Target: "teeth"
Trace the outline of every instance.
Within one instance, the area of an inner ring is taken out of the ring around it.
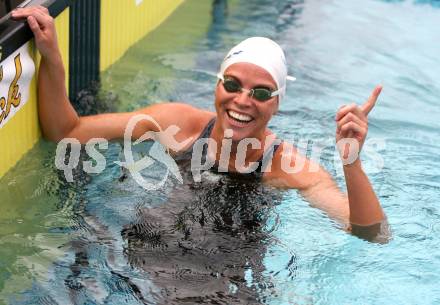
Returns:
[[[229,110],[228,113],[231,117],[237,120],[247,122],[251,121],[253,119],[250,116],[246,115],[240,114],[236,112]]]

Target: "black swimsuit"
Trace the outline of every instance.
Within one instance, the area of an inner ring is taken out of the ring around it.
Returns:
[[[164,203],[140,205],[135,219],[124,227],[121,234],[125,242],[124,252],[130,264],[147,272],[154,286],[157,304],[227,304],[261,304],[258,289],[260,283],[270,283],[271,279],[265,276],[264,260],[268,245],[272,242],[271,232],[277,228],[278,217],[274,206],[280,202],[283,194],[261,183],[262,170],[265,160],[274,154],[264,153],[257,170],[251,174],[215,173],[215,169],[205,172],[200,183],[195,182],[189,169],[194,145],[174,158],[179,166],[184,180],[183,184],[176,184]],[[198,139],[209,138],[215,122],[215,117],[205,127]],[[252,271],[252,284],[245,279],[248,270]],[[208,146],[204,144],[202,156],[206,158]],[[272,146],[274,152],[278,146]]]
[[[258,166],[255,171],[246,174],[238,173],[227,173],[219,172],[217,167],[215,164],[210,170],[220,173],[227,174],[231,176],[239,176],[245,178],[253,178],[259,180],[261,179],[264,173],[263,169],[273,157],[280,145],[280,143],[277,143],[273,145],[272,144],[271,149],[266,150],[257,162]],[[209,139],[213,128],[215,124],[216,119],[215,117],[210,120],[196,141],[194,141],[193,145],[185,151],[174,158],[178,164],[187,166],[191,161],[194,145],[195,142],[200,139]],[[202,162],[206,162],[207,150],[207,145],[204,145],[202,153]]]

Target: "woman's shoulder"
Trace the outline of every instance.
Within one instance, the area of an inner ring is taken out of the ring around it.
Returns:
[[[172,127],[174,140],[181,143],[187,143],[183,149],[185,149],[200,135],[211,120],[216,117],[216,114],[207,110],[199,108],[189,104],[178,102],[167,102],[165,103],[160,103],[152,105],[140,111],[140,112],[151,116],[162,131],[164,131]]]
[[[209,121],[216,116],[213,112],[193,106],[189,104],[181,102],[164,102],[151,105],[136,112],[138,112],[150,115],[158,122],[162,129],[165,129],[172,125],[178,126],[183,133],[188,134],[197,133],[197,131],[202,130]]]
[[[189,104],[183,103],[169,103],[170,111],[175,112],[175,121],[180,123],[181,127],[186,130],[191,134],[197,134],[201,132],[207,125],[212,119],[216,117],[215,113],[205,109],[199,108]]]

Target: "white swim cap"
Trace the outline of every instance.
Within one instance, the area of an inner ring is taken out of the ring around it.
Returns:
[[[285,97],[286,84],[286,80],[295,80],[295,78],[287,75],[287,65],[284,53],[281,47],[271,39],[263,37],[252,37],[242,41],[231,49],[226,56],[221,64],[219,74],[223,76],[226,69],[233,64],[241,62],[245,62],[254,64],[262,68],[268,72],[276,83],[278,91],[280,89],[279,98],[279,102]]]

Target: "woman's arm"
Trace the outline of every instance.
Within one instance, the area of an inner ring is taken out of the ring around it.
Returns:
[[[41,55],[41,60],[38,78],[39,117],[43,133],[46,138],[53,141],[58,141],[62,139],[78,125],[79,121],[79,117],[71,105],[68,99],[65,86],[65,73],[60,51],[58,45],[55,27],[53,18],[49,14],[47,8],[40,6],[35,7],[19,8],[12,12],[12,18],[26,18],[31,29],[34,34],[36,45]]]
[[[355,146],[338,145],[343,163],[343,167],[347,188],[347,194],[341,192],[333,179],[327,171],[301,154],[290,144],[284,142],[280,149],[274,157],[275,171],[266,175],[269,182],[279,186],[299,189],[306,199],[314,206],[323,210],[331,217],[352,227],[370,227],[382,223],[385,219],[385,215],[371,184],[361,165],[359,154],[366,138],[368,127],[367,115],[374,106],[382,88],[378,86],[363,106],[352,105],[341,107],[336,116],[337,127],[336,140],[340,145],[344,140],[348,140]],[[296,168],[295,172],[289,173],[281,167],[287,163],[290,168]]]
[[[92,138],[104,138],[108,140],[123,138],[125,130],[131,118],[138,114],[146,114],[154,118],[156,124],[146,120],[139,122],[133,132],[133,138],[138,138],[148,131],[158,132],[158,124],[163,131],[171,125],[177,125],[182,131],[176,135],[179,140],[188,138],[198,131],[208,115],[203,111],[185,104],[171,103],[156,104],[133,112],[100,114],[91,116],[79,117],[69,101],[65,85],[65,72],[58,44],[54,22],[47,9],[41,6],[36,7],[18,8],[12,12],[12,17],[18,19],[26,19],[35,37],[35,43],[41,54],[41,60],[38,78],[38,102],[39,117],[44,137],[49,140],[57,142],[67,137],[78,139],[81,143],[85,143]]]
[[[369,180],[362,168],[359,156],[366,138],[368,130],[368,114],[373,108],[382,89],[382,86],[377,86],[373,91],[371,95],[365,103],[361,106],[354,104],[340,108],[336,115],[335,120],[337,124],[336,137],[336,142],[344,165],[343,166],[347,189],[348,199],[350,210],[350,223],[363,226],[367,226],[379,223],[384,220],[385,216],[377,197]],[[351,141],[351,146],[346,143]]]
[[[44,137],[49,140],[58,142],[72,132],[79,123],[80,119],[70,102],[67,96],[65,85],[65,72],[60,52],[56,51],[53,55],[45,56],[42,55],[38,75],[38,109],[40,122]]]
[[[40,6],[33,7],[18,8],[12,12],[12,17],[21,19],[26,18],[31,29],[34,34],[36,46],[41,55],[41,59],[38,76],[38,109],[40,122],[44,137],[49,140],[57,142],[67,137],[76,138],[83,144],[92,138],[104,138],[108,140],[122,138],[127,124],[130,119],[135,113],[117,113],[103,114],[83,117],[79,117],[69,101],[65,84],[65,71],[60,50],[58,44],[55,26],[53,18],[49,14],[47,8]],[[139,124],[139,127],[135,129],[135,135],[147,130],[146,126]]]
[[[265,174],[265,182],[277,187],[298,189],[303,197],[314,207],[323,211],[331,218],[336,220],[343,225],[344,229],[361,238],[371,241],[385,243],[390,239],[391,235],[386,218],[381,208],[378,200],[367,177],[361,168],[360,161],[356,161],[353,167],[343,168],[346,175],[347,194],[341,191],[336,183],[329,173],[318,164],[308,159],[297,151],[291,144],[284,142],[278,150],[273,159],[274,170]],[[297,169],[290,173],[286,172],[286,163],[291,169]],[[281,168],[283,161],[285,168]]]
[[[318,206],[320,205],[330,211],[335,208],[341,212],[337,214],[344,215],[343,218],[348,217],[348,221],[351,225],[366,226],[370,226],[380,223],[385,220],[385,216],[378,199],[370,182],[361,165],[361,161],[359,155],[366,138],[368,130],[368,121],[367,117],[369,113],[373,108],[382,89],[382,86],[376,86],[368,100],[361,106],[354,104],[342,107],[337,112],[335,120],[337,125],[336,136],[337,147],[342,160],[347,189],[347,196],[336,195],[341,192],[336,188],[332,178],[321,168],[315,175],[311,175],[309,185],[303,189],[304,194],[312,199]]]

